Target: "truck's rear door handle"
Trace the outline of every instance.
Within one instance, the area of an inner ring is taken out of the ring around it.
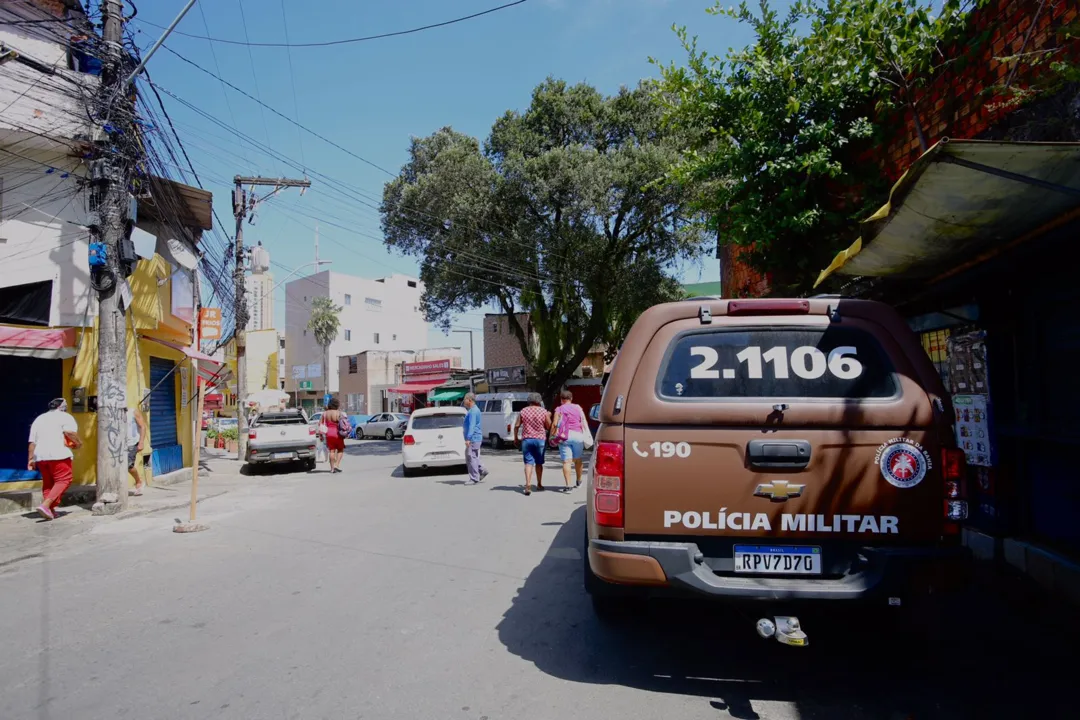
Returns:
[[[811,456],[811,446],[809,442],[804,440],[751,440],[748,445],[747,455],[751,466],[763,468],[800,469],[808,466]]]

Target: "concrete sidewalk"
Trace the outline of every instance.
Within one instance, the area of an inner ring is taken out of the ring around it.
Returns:
[[[40,556],[49,550],[89,531],[100,524],[119,521],[161,511],[188,508],[190,501],[192,471],[188,468],[153,479],[155,483],[147,487],[142,496],[129,496],[127,508],[123,512],[108,516],[93,516],[90,509],[93,499],[93,488],[78,488],[72,493],[66,493],[56,520],[46,521],[34,510],[0,516],[0,568],[23,560]],[[241,463],[233,457],[225,457],[223,452],[204,448],[200,468],[197,502],[222,495],[239,482],[248,483],[250,479],[240,474]]]

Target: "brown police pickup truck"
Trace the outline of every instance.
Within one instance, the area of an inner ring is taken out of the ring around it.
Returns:
[[[787,300],[722,300],[709,298],[655,306],[638,318],[621,349],[602,399],[588,489],[585,583],[599,611],[628,595],[685,592],[706,597],[758,601],[873,601],[896,607],[929,591],[963,562],[958,529],[968,510],[963,495],[964,455],[955,448],[949,401],[939,377],[916,337],[894,310],[879,303],[834,298]]]

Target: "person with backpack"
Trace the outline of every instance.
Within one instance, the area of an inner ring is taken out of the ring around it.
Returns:
[[[576,478],[575,487],[580,486],[583,472],[583,458],[584,450],[593,444],[592,438],[583,409],[573,402],[572,391],[565,389],[560,392],[560,404],[554,413],[552,433],[552,443],[558,446],[565,484],[564,492],[570,491],[571,463],[574,467]]]
[[[347,416],[340,409],[340,401],[336,398],[331,398],[322,416],[319,429],[325,440],[329,453],[329,461],[332,474],[342,472],[340,465],[343,458],[345,449],[344,440],[351,433],[351,426]]]

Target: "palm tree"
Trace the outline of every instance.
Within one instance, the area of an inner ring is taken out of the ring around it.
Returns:
[[[313,298],[310,317],[307,328],[312,331],[317,344],[323,348],[323,363],[324,395],[329,392],[328,363],[328,352],[330,343],[337,337],[340,327],[339,313],[343,310],[341,306],[336,306],[329,297],[318,296]]]

